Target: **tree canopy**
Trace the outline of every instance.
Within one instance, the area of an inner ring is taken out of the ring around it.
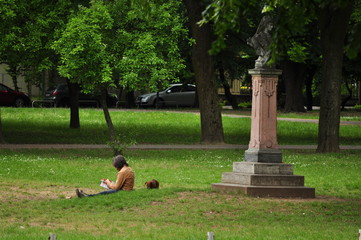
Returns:
[[[173,2],[164,2],[160,4],[150,4],[150,11],[145,15],[129,1],[125,0],[106,2],[100,1],[91,1],[90,7],[80,6],[79,11],[71,17],[65,28],[61,33],[59,40],[55,41],[53,45],[54,50],[60,55],[60,63],[59,70],[60,74],[91,89],[95,84],[112,84],[117,83],[121,86],[132,90],[148,88],[154,90],[161,85],[166,85],[170,82],[177,80],[179,72],[185,67],[184,61],[181,57],[178,45],[179,41],[186,38],[187,30],[183,27],[184,20],[178,13],[180,4]]]
[[[263,13],[273,16],[274,21],[274,25],[271,48],[272,52],[272,57],[269,63],[275,63],[284,57],[297,62],[306,62],[311,48],[305,38],[308,24],[316,20],[319,33],[314,37],[320,39],[321,45],[322,62],[321,75],[321,105],[319,131],[318,148],[318,152],[339,151],[339,140],[340,94],[340,88],[342,80],[342,64],[345,40],[348,27],[352,12],[354,12],[353,17],[358,19],[358,8],[360,4],[352,0],[342,1],[341,0],[335,1],[310,0],[302,1],[280,0],[249,1],[239,0],[234,1],[213,1],[209,6],[206,13],[206,19],[214,22],[218,40],[215,48],[224,46],[225,33],[231,29],[238,31],[242,28],[242,22],[248,23],[250,19],[248,15],[249,11],[256,9],[262,10]],[[353,41],[359,37],[359,32],[354,29],[358,34],[354,34],[349,45],[349,52],[355,54],[354,50],[358,51],[361,42]]]

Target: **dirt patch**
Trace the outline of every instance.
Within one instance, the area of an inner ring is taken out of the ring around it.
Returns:
[[[75,193],[75,189],[70,188],[67,186],[62,186],[50,185],[50,186],[30,188],[29,186],[25,187],[13,186],[9,187],[5,186],[1,186],[0,191],[0,202],[7,202],[11,201],[12,202],[28,200],[30,201],[35,200],[44,200],[59,199],[64,198],[69,199],[77,197]],[[86,192],[92,193],[93,189],[82,189]]]

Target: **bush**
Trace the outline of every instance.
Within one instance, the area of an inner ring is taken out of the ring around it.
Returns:
[[[361,111],[361,105],[355,105],[354,108],[356,111]]]
[[[241,102],[243,103],[239,103],[238,106],[240,108],[251,108],[252,104],[251,102]]]

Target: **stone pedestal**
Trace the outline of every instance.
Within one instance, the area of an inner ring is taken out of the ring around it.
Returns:
[[[251,131],[249,146],[249,148],[245,153],[245,161],[256,162],[267,162],[282,163],[282,156],[281,151],[278,150],[277,133],[277,91],[278,77],[281,73],[281,70],[273,69],[253,69],[248,71],[252,76],[252,85],[253,89],[252,100]]]
[[[211,184],[213,190],[229,192],[240,192],[248,195],[262,197],[288,197],[311,198],[315,198],[315,189],[304,187],[304,176],[293,175],[293,165],[282,163],[282,152],[278,149],[277,134],[277,87],[278,77],[282,71],[275,69],[253,69],[248,71],[252,76],[252,84],[253,88],[251,126],[251,133],[249,147],[245,152],[245,162],[235,162],[233,168],[233,172],[222,173],[222,183]]]
[[[293,165],[281,163],[264,163],[242,162],[233,162],[233,172],[226,172],[222,174],[222,183],[215,183],[211,185],[212,190],[223,192],[237,192],[252,196],[261,197],[282,197],[305,198],[315,198],[315,189],[313,188],[304,187],[304,178],[305,177],[293,174]]]

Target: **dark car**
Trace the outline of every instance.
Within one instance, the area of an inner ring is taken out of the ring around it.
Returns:
[[[24,93],[20,91],[16,91],[0,83],[0,105],[3,106],[11,106],[20,107],[29,106],[31,101],[27,94]]]
[[[70,95],[69,90],[67,84],[60,84],[53,87],[51,87],[46,91],[44,100],[51,101],[53,102],[55,106],[65,107],[70,105]],[[96,93],[87,94],[80,92],[79,97],[79,104],[83,106],[94,106],[99,107],[100,105],[100,100],[101,96],[100,93]],[[111,107],[116,106],[117,100],[118,102],[117,97],[109,94],[107,94],[107,103],[108,107]]]
[[[165,90],[159,92],[157,98],[157,93],[151,93],[142,95],[137,97],[136,102],[137,106],[142,107],[155,107],[159,108],[167,106],[174,106],[178,107],[181,106],[186,107],[190,107],[194,106],[196,93],[196,86],[191,84],[173,84]]]

